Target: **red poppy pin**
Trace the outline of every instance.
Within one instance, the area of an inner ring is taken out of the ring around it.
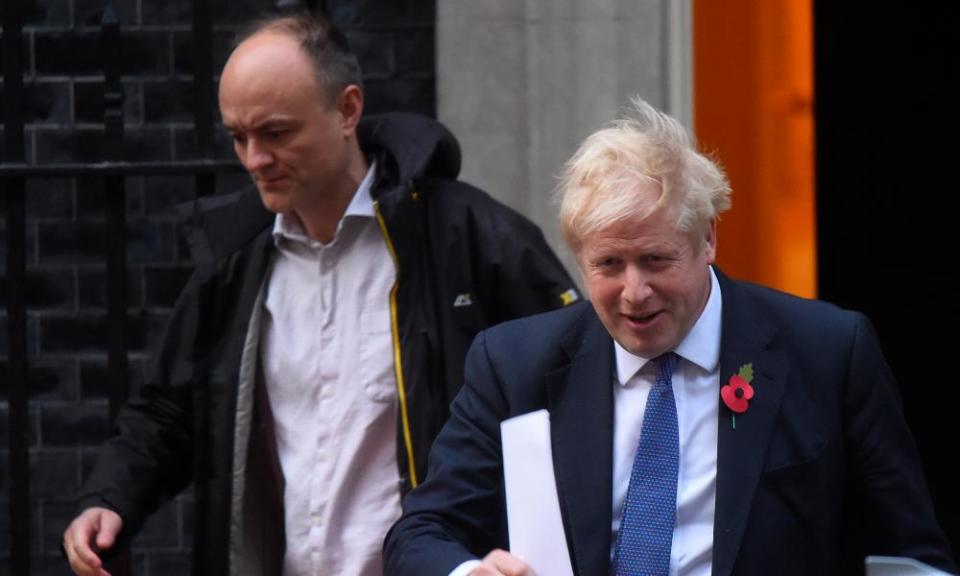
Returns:
[[[749,408],[749,400],[753,398],[754,394],[754,390],[751,384],[753,377],[753,367],[751,362],[740,367],[738,373],[730,377],[728,384],[721,388],[721,396],[725,404],[732,412],[731,418],[732,428],[736,430],[736,414],[742,414]]]

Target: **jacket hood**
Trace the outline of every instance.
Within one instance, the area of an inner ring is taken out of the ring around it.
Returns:
[[[436,120],[410,113],[391,113],[366,117],[361,120],[357,132],[362,151],[378,164],[377,187],[379,191],[421,178],[442,178],[455,179],[460,170],[461,158],[459,145],[451,132]],[[255,187],[250,186],[238,192],[203,198],[179,206],[178,210],[185,234],[194,262],[208,262],[222,258],[240,249],[272,224],[275,216],[263,206]]]
[[[455,179],[459,173],[461,165],[461,155],[459,145],[452,133],[442,124],[430,118],[409,113],[390,113],[364,118],[358,127],[358,136],[362,151],[377,160],[387,182],[400,183],[427,177]]]

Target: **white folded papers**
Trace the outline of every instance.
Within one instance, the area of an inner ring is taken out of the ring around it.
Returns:
[[[552,459],[549,413],[545,409],[504,420],[501,424],[502,445],[510,548],[511,553],[522,559],[540,576],[573,576],[572,568],[562,521]]]
[[[911,558],[887,556],[868,556],[865,560],[866,572],[867,576],[950,576],[949,574],[926,564]]]

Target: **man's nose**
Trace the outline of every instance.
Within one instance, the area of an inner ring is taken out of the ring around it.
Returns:
[[[652,293],[646,273],[637,266],[627,265],[624,278],[623,297],[630,305],[641,305]]]
[[[243,163],[248,172],[253,173],[269,165],[273,162],[273,155],[268,149],[252,138],[247,141],[245,150]]]

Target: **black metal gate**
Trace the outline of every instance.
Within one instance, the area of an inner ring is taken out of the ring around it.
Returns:
[[[9,525],[12,575],[30,575],[30,481],[28,427],[28,369],[26,279],[26,182],[31,179],[95,176],[102,177],[105,202],[108,339],[109,404],[111,420],[128,397],[128,376],[125,182],[132,176],[180,174],[194,176],[196,194],[209,194],[215,189],[217,174],[242,170],[238,163],[213,160],[212,149],[214,119],[212,83],[213,72],[211,0],[192,0],[192,28],[194,123],[197,157],[188,161],[152,162],[123,161],[124,128],[122,91],[119,72],[121,29],[112,5],[108,1],[100,27],[103,80],[103,124],[106,144],[104,157],[96,164],[70,163],[36,165],[26,163],[24,129],[23,42],[24,2],[12,0],[2,2],[4,98],[3,107],[4,128],[3,157],[0,166],[0,190],[6,213],[7,277],[8,370],[4,377],[7,383],[9,414],[9,470],[0,472],[9,475]],[[112,574],[129,574],[127,554],[121,553]],[[279,1],[278,9],[294,8],[302,3]],[[307,8],[316,9],[315,2],[307,2]]]

